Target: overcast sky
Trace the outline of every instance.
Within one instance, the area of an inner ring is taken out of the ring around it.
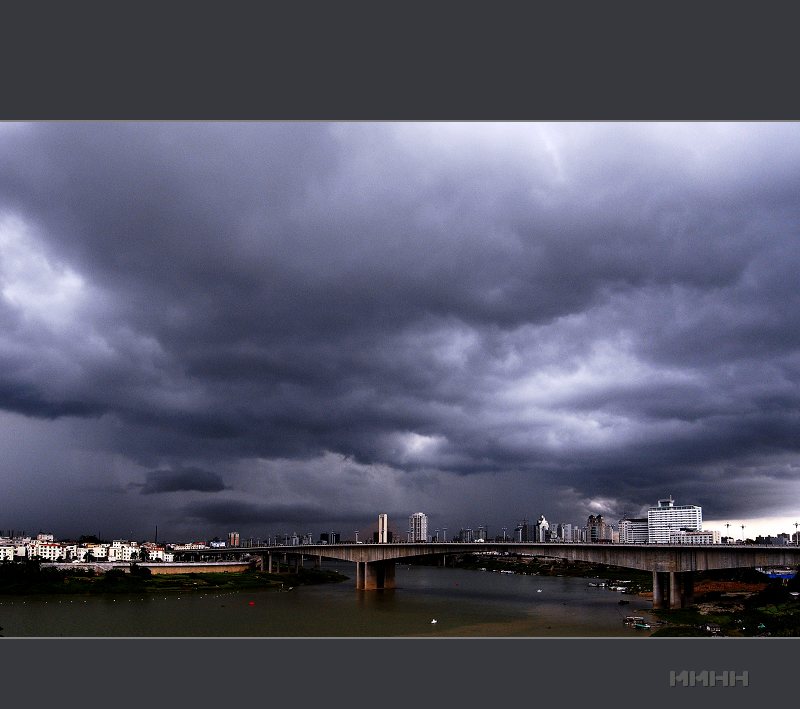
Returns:
[[[431,529],[489,526],[490,536],[543,514],[552,524],[641,514],[661,497],[703,506],[704,526],[742,534],[793,532],[800,517],[800,123],[230,123],[0,123],[0,530],[52,531],[59,539],[85,534],[146,539],[201,540],[239,530],[243,537],[327,531],[370,536],[382,511],[404,538],[410,512],[427,512]]]

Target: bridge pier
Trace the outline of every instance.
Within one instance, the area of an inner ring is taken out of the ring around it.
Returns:
[[[673,609],[687,607],[693,603],[693,572],[667,572],[653,571],[653,609]]]
[[[392,559],[387,561],[363,562],[356,562],[357,566],[356,573],[356,590],[370,590],[391,589],[396,587],[395,574],[396,564]]]

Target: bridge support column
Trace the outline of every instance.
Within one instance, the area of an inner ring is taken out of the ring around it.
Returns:
[[[267,568],[268,573],[273,573],[273,560],[272,555],[270,552],[267,556],[267,561],[268,565]]]
[[[681,599],[682,607],[687,607],[693,605],[694,601],[694,576],[692,571],[681,573],[682,586],[681,587]]]
[[[320,555],[316,555],[314,559],[314,568],[320,568],[322,564],[322,556]]]
[[[673,609],[682,607],[681,600],[680,577],[678,573],[674,572],[669,572],[669,608]]]
[[[653,609],[673,609],[687,607],[693,603],[693,576],[691,572],[663,572],[653,571]]]
[[[386,561],[364,562],[357,562],[357,589],[362,590],[375,590],[395,588],[396,584],[395,579],[395,561],[390,560]]]
[[[666,603],[669,590],[666,582],[666,573],[654,571],[653,574],[653,609],[660,609],[668,607]]]

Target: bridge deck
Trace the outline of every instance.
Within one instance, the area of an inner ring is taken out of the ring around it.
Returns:
[[[392,543],[386,544],[350,543],[327,545],[268,546],[224,548],[182,552],[181,556],[192,555],[217,556],[250,554],[256,556],[279,555],[283,554],[313,556],[352,562],[378,562],[425,556],[489,552],[501,554],[525,554],[659,572],[680,572],[732,568],[751,568],[765,566],[800,566],[800,546],[704,545],[592,544],[577,544],[509,542],[489,542],[484,543]]]

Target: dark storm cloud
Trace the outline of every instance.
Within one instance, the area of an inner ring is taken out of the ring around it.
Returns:
[[[363,516],[343,513],[328,509],[321,505],[302,505],[260,504],[232,500],[226,501],[199,502],[184,506],[183,513],[190,519],[197,520],[206,525],[245,525],[249,527],[264,529],[264,525],[288,523],[303,526],[320,527],[320,519],[336,523],[356,524],[364,521]]]
[[[179,470],[162,470],[147,472],[146,481],[141,488],[141,494],[152,494],[182,491],[217,492],[227,489],[221,476],[216,473],[196,468],[187,468]]]
[[[32,417],[96,417],[108,450],[147,470],[179,470],[148,477],[143,492],[204,490],[223,483],[203,472],[248,460],[283,461],[321,460],[330,451],[416,481],[421,474],[514,475],[520,491],[574,489],[570,505],[601,497],[621,513],[668,494],[729,510],[770,506],[767,496],[738,497],[746,481],[762,476],[783,491],[792,479],[800,404],[800,314],[798,212],[800,132],[795,124],[514,124],[44,123],[9,127],[0,132],[0,326],[0,408]],[[209,522],[288,518],[281,506],[265,508],[237,499],[194,510]],[[345,504],[303,508],[291,520],[317,514],[333,520]]]

